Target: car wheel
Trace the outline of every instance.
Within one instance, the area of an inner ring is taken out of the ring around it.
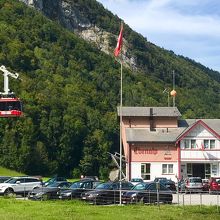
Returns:
[[[5,190],[4,195],[4,196],[11,197],[15,196],[14,190],[10,188],[9,188]]]

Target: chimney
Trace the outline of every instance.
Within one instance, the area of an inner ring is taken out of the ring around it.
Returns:
[[[154,125],[153,112],[153,108],[150,108],[150,118],[149,116],[150,124],[150,131],[155,131]]]

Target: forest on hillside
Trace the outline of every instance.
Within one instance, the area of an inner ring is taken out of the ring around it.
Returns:
[[[93,45],[86,42],[33,9],[17,1],[9,0],[0,0],[0,65],[4,65],[12,71],[20,73],[21,81],[10,79],[10,88],[16,95],[22,99],[24,106],[24,117],[18,118],[0,118],[0,165],[9,168],[29,174],[48,175],[56,174],[79,177],[80,174],[97,175],[101,178],[106,178],[111,167],[111,159],[107,152],[113,152],[118,151],[119,142],[118,121],[116,110],[120,100],[119,94],[120,88],[120,66],[112,57],[101,52]],[[162,93],[165,87],[170,87],[172,83],[172,70],[176,70],[177,95],[176,104],[183,116],[189,118],[220,118],[220,81],[216,73],[200,65],[157,47],[147,42],[143,42],[142,37],[138,35],[141,39],[134,39],[138,36],[134,33],[132,38],[135,44],[133,50],[136,54],[139,62],[143,67],[143,71],[134,72],[124,67],[123,74],[124,78],[123,85],[123,104],[127,106],[167,106],[167,96]],[[3,77],[0,77],[0,85],[3,91]]]

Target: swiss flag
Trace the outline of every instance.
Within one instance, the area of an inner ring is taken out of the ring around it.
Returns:
[[[121,28],[118,38],[117,45],[114,51],[114,56],[117,57],[120,53],[122,47],[123,39],[123,24],[121,24]]]

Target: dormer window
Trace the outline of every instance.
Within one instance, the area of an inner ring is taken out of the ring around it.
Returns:
[[[192,139],[184,139],[182,143],[182,149],[196,149],[197,147],[196,140]]]
[[[215,149],[215,140],[204,140],[204,149]]]
[[[191,140],[191,149],[196,149],[196,140]]]
[[[189,139],[185,139],[184,142],[184,148],[186,149],[190,149],[190,140]]]

